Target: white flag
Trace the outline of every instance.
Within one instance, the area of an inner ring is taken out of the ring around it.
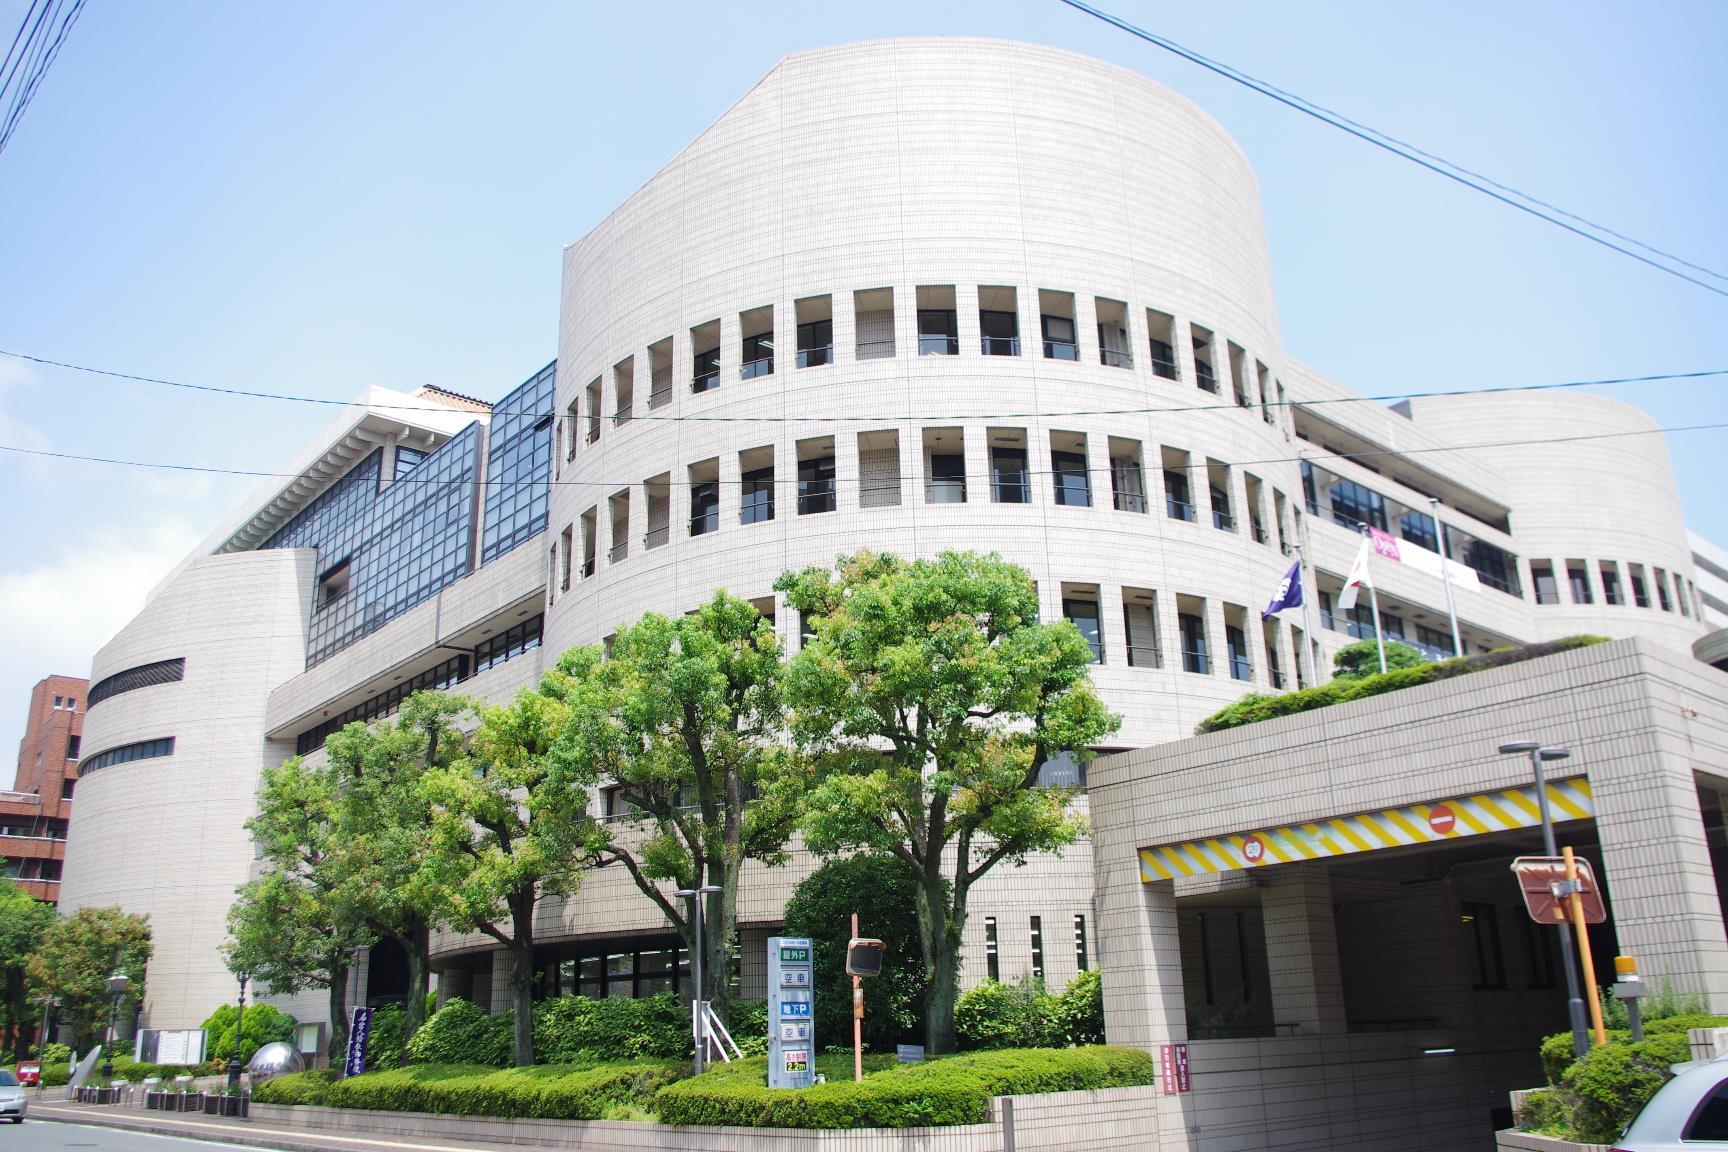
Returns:
[[[1360,589],[1365,586],[1373,588],[1370,567],[1370,556],[1373,550],[1373,544],[1370,538],[1364,537],[1361,546],[1350,571],[1338,601],[1338,612],[1350,612],[1355,605]]]

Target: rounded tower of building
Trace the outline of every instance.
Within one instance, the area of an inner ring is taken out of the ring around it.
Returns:
[[[963,39],[887,41],[790,56],[565,255],[559,379],[560,440],[551,511],[555,553],[547,627],[551,650],[598,641],[646,611],[682,613],[723,587],[772,611],[789,650],[800,633],[771,589],[778,574],[863,547],[921,556],[947,549],[995,550],[1034,573],[1047,617],[1069,616],[1096,643],[1098,687],[1125,718],[1120,741],[1137,746],[1186,734],[1197,719],[1250,689],[1289,686],[1294,662],[1290,630],[1257,614],[1287,568],[1299,479],[1289,439],[1273,291],[1254,175],[1237,145],[1196,106],[1143,77],[1097,61],[1037,46]]]

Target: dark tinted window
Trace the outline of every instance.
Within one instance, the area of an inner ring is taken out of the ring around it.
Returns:
[[[1728,1142],[1728,1078],[1718,1083],[1694,1114],[1682,1138],[1689,1140]]]

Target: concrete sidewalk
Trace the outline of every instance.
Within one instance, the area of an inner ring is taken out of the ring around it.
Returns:
[[[508,1152],[510,1145],[463,1141],[460,1145],[367,1138],[314,1130],[273,1127],[266,1123],[206,1116],[149,1112],[124,1106],[79,1104],[71,1102],[31,1100],[27,1122],[73,1123],[252,1147],[278,1149],[288,1152],[470,1152]]]

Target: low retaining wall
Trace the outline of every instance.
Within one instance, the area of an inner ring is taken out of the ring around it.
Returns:
[[[1496,1133],[1496,1149],[1500,1152],[1610,1152],[1610,1146],[1601,1144],[1586,1144],[1548,1136],[1514,1130],[1505,1130]]]
[[[261,1125],[378,1137],[519,1145],[529,1147],[580,1147],[586,1152],[810,1152],[814,1149],[872,1152],[1081,1152],[1106,1147],[1115,1152],[1158,1152],[1158,1088],[1149,1086],[995,1098],[988,1122],[969,1125],[898,1129],[803,1130],[774,1128],[688,1127],[613,1121],[575,1121],[466,1117],[432,1114],[252,1104],[251,1122]]]

